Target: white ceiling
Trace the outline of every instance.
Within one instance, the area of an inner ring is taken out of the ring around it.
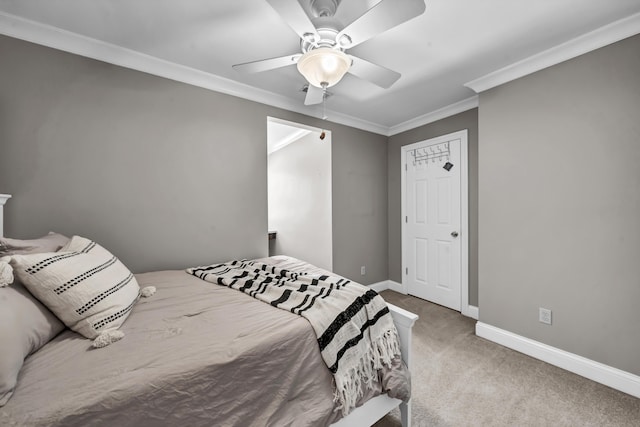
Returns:
[[[327,117],[335,122],[353,122],[355,126],[389,134],[389,129],[398,129],[436,111],[457,103],[472,106],[475,93],[466,83],[564,43],[604,26],[640,13],[640,0],[427,0],[424,14],[354,47],[349,53],[402,73],[402,77],[390,89],[383,89],[350,75],[329,90],[334,94],[327,101]],[[299,52],[299,37],[264,0],[11,0],[0,0],[0,33],[6,34],[104,60],[140,53],[135,61],[111,61],[133,68],[144,69],[128,64],[159,57],[161,64],[180,64],[182,70],[197,70],[188,81],[208,87],[198,82],[209,77],[216,78],[216,89],[225,84],[232,88],[226,92],[320,117],[322,106],[303,106],[305,94],[300,90],[306,81],[293,66],[251,75],[243,75],[233,70],[231,65]],[[341,7],[352,7],[354,17],[376,0],[343,0]],[[101,41],[100,49],[110,54],[97,53],[95,40]],[[53,42],[53,33],[65,42]],[[128,49],[119,52],[112,45]]]

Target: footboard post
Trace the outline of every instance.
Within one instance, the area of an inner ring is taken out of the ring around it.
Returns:
[[[418,316],[415,314],[387,302],[389,308],[398,332],[403,360],[411,373],[412,369],[412,356],[411,352],[412,338],[412,328]],[[411,427],[411,400],[407,403],[401,403],[400,405],[401,419],[403,427]]]
[[[399,407],[400,412],[401,416],[401,422],[403,427],[411,427],[411,406],[412,404],[411,399],[410,401],[406,403],[402,402]]]

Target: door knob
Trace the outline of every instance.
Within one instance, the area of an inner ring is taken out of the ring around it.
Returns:
[[[457,231],[453,231],[452,233],[451,231],[451,236],[455,238],[456,237],[458,237],[459,233]]]

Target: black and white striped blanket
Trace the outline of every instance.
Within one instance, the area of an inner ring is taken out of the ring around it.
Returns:
[[[377,381],[377,370],[382,368],[383,364],[389,366],[394,356],[400,354],[397,332],[386,303],[375,291],[347,279],[324,275],[311,275],[290,271],[259,262],[242,260],[202,267],[188,268],[187,272],[207,281],[235,289],[273,306],[305,317],[311,324],[315,332],[323,360],[333,375],[336,387],[335,398],[345,416],[355,407],[358,398],[362,395],[362,383],[370,386]]]

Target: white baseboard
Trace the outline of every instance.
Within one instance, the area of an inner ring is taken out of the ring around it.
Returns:
[[[539,342],[478,321],[476,325],[476,335],[499,344],[574,373],[628,394],[640,398],[640,377],[630,373]]]
[[[387,280],[368,285],[368,286],[377,292],[381,292],[385,290],[391,290],[406,295],[407,293],[404,289],[402,284],[399,283],[392,280]],[[479,311],[478,307],[469,305],[467,307],[462,309],[461,314],[467,317],[470,317],[478,321],[479,315]]]
[[[479,310],[477,306],[468,305],[465,310],[463,306],[462,314],[466,316],[474,319],[477,320],[479,319]]]
[[[384,281],[379,282],[369,285],[367,286],[379,293],[385,290],[389,289],[388,279]]]
[[[403,294],[407,295],[407,291],[404,289],[402,284],[394,281],[392,280],[388,280],[388,289]]]
[[[390,280],[387,280],[375,283],[368,286],[377,292],[381,292],[385,290],[391,290],[400,293],[407,294],[403,287],[400,283]]]

